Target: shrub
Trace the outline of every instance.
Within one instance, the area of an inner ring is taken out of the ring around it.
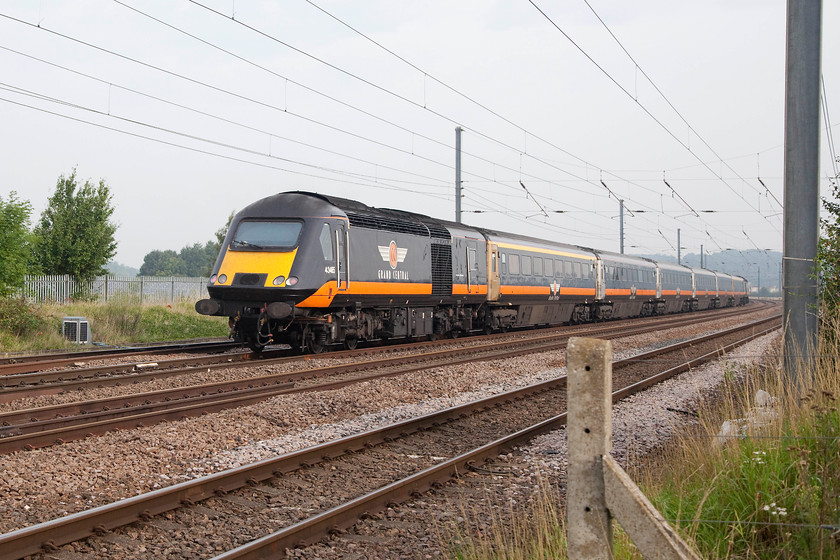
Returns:
[[[11,334],[16,337],[29,337],[33,336],[40,331],[49,330],[49,324],[42,316],[38,314],[37,309],[22,298],[2,298],[0,301],[0,331]]]

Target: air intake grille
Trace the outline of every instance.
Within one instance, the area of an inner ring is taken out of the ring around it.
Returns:
[[[452,294],[452,260],[451,245],[433,243],[431,246],[432,268],[432,295],[441,296],[448,296]]]
[[[429,231],[427,227],[420,223],[413,222],[395,219],[384,216],[365,215],[352,212],[346,212],[351,226],[361,227],[371,229],[416,235],[424,237],[429,237]]]
[[[447,228],[439,224],[428,222],[426,222],[426,226],[429,228],[430,236],[433,238],[444,240],[448,243],[451,239],[451,236]]]
[[[248,285],[246,286],[264,285],[266,280],[267,274],[241,273],[236,273],[233,282],[234,285]]]

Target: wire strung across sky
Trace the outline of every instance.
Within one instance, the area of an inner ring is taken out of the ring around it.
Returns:
[[[201,3],[196,0],[188,0],[189,2],[217,15],[246,28],[268,39],[284,46],[292,50],[329,67],[382,92],[392,96],[406,103],[430,112],[435,115],[448,121],[453,125],[460,124],[457,120],[431,108],[425,105],[412,100],[389,89],[374,83],[352,72],[346,70],[321,58],[296,47],[287,42],[242,21],[228,16]],[[663,124],[651,114],[649,110],[639,103],[640,107],[672,136],[676,140],[684,147],[697,159],[702,162],[698,156]],[[517,148],[481,132],[476,129],[462,124],[461,126],[472,131],[481,136],[512,150],[517,150]],[[760,214],[760,211],[750,203],[723,179],[723,183],[748,205]],[[402,57],[397,57],[402,61],[421,72],[426,76],[431,76],[430,74],[419,69],[416,65],[409,63]],[[474,102],[472,98],[462,93],[455,88],[444,84],[449,89],[456,92],[463,97]],[[562,171],[568,173],[566,170],[559,168],[540,158],[534,158],[538,161]],[[589,59],[605,72],[590,56],[572,41],[579,50]],[[629,95],[630,94],[607,73],[608,77],[620,88]],[[546,18],[565,35],[568,37],[547,15]],[[718,229],[709,224],[706,224],[707,228]],[[523,127],[517,126],[521,131],[528,132]],[[348,28],[358,33],[353,27],[347,25]],[[706,166],[709,171],[715,174],[713,170],[708,166]],[[371,41],[376,45],[382,48],[378,42]],[[142,14],[147,15],[134,8],[130,8]],[[114,0],[121,5],[126,5],[118,0]],[[674,193],[677,192],[669,186],[670,190]],[[512,188],[515,190],[515,186],[511,185],[506,185]],[[335,16],[329,15],[334,19],[339,20]],[[385,49],[389,53],[393,54],[391,50]],[[568,151],[562,150],[565,153],[571,155]],[[678,197],[686,203],[682,196]],[[432,78],[441,83],[440,79]],[[534,4],[541,13],[545,14]],[[482,104],[478,105],[486,110]],[[498,113],[492,112],[497,117]],[[308,2],[314,6],[314,2]],[[503,119],[510,123],[509,119]],[[700,216],[695,213],[697,219]],[[528,154],[523,149],[523,153]],[[320,10],[327,13],[324,9]],[[575,156],[576,159],[583,161]],[[572,175],[578,178],[580,176]],[[366,36],[362,34],[366,39]]]
[[[529,0],[536,10],[586,57],[590,61],[617,87],[631,99],[657,124],[670,136],[684,148],[710,172],[720,180],[737,196],[753,209],[760,214],[760,211],[754,206],[708,165],[682,140],[672,131],[646,107],[622,85],[581,47],[547,14],[532,0]]]
[[[234,95],[249,102],[258,103],[266,107],[288,114],[290,113],[287,108],[283,108],[264,103],[233,92],[212,86],[187,77],[182,74],[162,69],[162,68],[145,63],[106,49],[101,48],[84,41],[52,31],[38,25],[39,29],[64,37],[71,40],[76,41],[89,47],[98,49],[123,58],[159,71],[165,72],[178,78],[185,79],[197,84],[207,87],[213,88],[220,92],[223,92],[230,95]],[[320,95],[324,95],[332,101],[352,109],[360,111],[368,116],[385,122],[404,131],[423,139],[450,148],[452,147],[447,144],[426,136],[420,134],[415,131],[411,130],[383,117],[361,109],[346,102],[339,100],[333,96],[325,94],[315,89],[304,85],[298,82],[293,82],[294,84]],[[385,47],[350,27],[351,29],[367,38],[385,50],[411,66],[425,75],[458,94],[462,96],[483,109],[488,111],[495,116],[515,126],[519,126],[494,111],[472,99],[472,98],[451,87],[429,74],[419,68],[391,51]],[[351,158],[357,161],[372,165],[377,165],[383,168],[396,171],[397,169],[393,167],[375,163],[375,162],[354,157],[347,154],[342,154],[336,151],[325,150],[324,148],[310,144],[303,143],[290,138],[285,138],[279,135],[266,130],[258,129],[252,127],[253,130],[272,136],[305,145],[310,148],[320,150],[324,150],[333,154]],[[571,188],[570,186],[558,183],[557,181],[552,181],[530,174],[522,174],[521,170],[517,170],[509,166],[501,166],[498,162],[489,160],[488,158],[484,158],[475,154],[467,154],[473,156],[478,160],[487,162],[509,171],[519,171],[521,177],[531,180],[545,182],[563,188]],[[346,71],[337,66],[321,60],[322,59],[316,59],[336,70],[352,76],[371,86],[393,95],[397,95],[398,97],[406,102],[418,105],[414,101],[394,93],[386,88],[384,88]],[[357,173],[353,173],[332,168],[328,168],[310,164],[306,164],[302,162],[289,160],[289,163],[293,163],[301,165],[307,165],[313,168],[346,176],[351,175],[364,179],[378,179],[380,178],[369,176],[365,176]],[[525,153],[526,156],[533,158],[543,164],[567,174],[573,179],[580,180],[600,188],[594,181],[580,176],[567,170],[539,158],[535,158],[530,154]],[[249,64],[254,64],[245,58],[220,48],[213,44],[188,33],[174,26],[154,18],[158,22],[177,31],[185,34],[214,48],[218,48],[231,56],[233,56]],[[426,175],[422,175],[403,170],[398,170],[408,174],[426,179],[433,182],[429,183],[416,183],[419,185],[445,189],[448,182],[446,179],[439,179]],[[183,132],[176,131],[162,127],[157,127],[148,123],[136,122],[134,124],[150,127],[172,134],[176,134],[207,142],[215,143],[221,146],[224,144],[206,138],[202,138]],[[221,119],[231,124],[246,126],[242,123],[237,123],[231,119],[227,119],[216,115],[212,115],[184,105],[179,105],[182,109],[190,111],[195,111],[212,118]],[[519,149],[476,130],[470,129],[478,135],[489,140],[512,150],[519,150]],[[480,181],[486,181],[501,185],[507,188],[513,188],[513,185],[503,181],[497,181],[494,179],[483,177],[474,174],[471,176]],[[410,154],[415,157],[419,157],[448,169],[452,169],[452,166],[441,162],[432,158],[425,158],[417,154]],[[709,228],[716,229],[704,222],[704,227],[688,226],[699,232],[705,232],[711,239],[712,235],[707,232]],[[453,123],[457,122],[453,119],[426,107],[422,109],[429,111],[437,116],[450,122]],[[561,148],[554,146],[565,154],[570,156],[588,165],[592,165],[579,158]],[[245,25],[242,22],[236,21],[237,24],[244,25],[255,32],[265,35],[275,41],[276,39],[250,26]],[[279,74],[261,66],[258,66],[263,70],[283,79],[291,80],[287,77]],[[291,46],[284,42],[280,41],[280,43],[301,53],[307,56],[312,56],[306,52]],[[560,205],[562,203],[551,197],[547,197],[540,194],[541,200],[549,200]],[[110,85],[114,85],[109,81],[98,78],[94,78],[88,75],[88,77]],[[518,127],[527,134],[539,139],[544,142],[549,143],[532,134],[522,127]],[[148,95],[138,91],[127,88],[123,88],[138,95]],[[327,123],[319,123],[320,125],[329,127],[334,130],[338,130],[338,128]],[[122,2],[118,2],[119,4],[142,14],[140,11],[127,5]],[[224,147],[232,149],[241,149],[243,148],[231,145],[224,145]],[[401,181],[391,178],[386,180],[392,182],[409,183],[406,181]],[[394,148],[393,146],[383,142],[379,142],[383,147]],[[191,0],[193,4],[197,5],[209,10],[210,9],[193,0]],[[657,213],[660,211],[648,206],[647,208],[652,213]],[[162,102],[169,103],[171,102],[153,96],[149,96]],[[33,25],[14,18],[8,18],[31,26]],[[377,140],[370,138],[363,138],[368,141],[377,143]],[[312,1],[308,2],[323,12],[324,10],[314,4]],[[357,134],[347,131],[341,131],[359,137],[361,136]],[[633,183],[618,176],[615,177],[628,183]],[[557,229],[566,229],[564,228],[557,228],[552,224],[545,224],[548,226]],[[59,103],[65,103],[57,99],[51,99],[51,101]],[[158,141],[151,137],[139,136],[141,137],[156,141]],[[266,154],[253,152],[255,155],[266,156]],[[475,203],[484,202],[486,207],[486,201],[478,199]],[[315,122],[308,118],[301,115],[296,116]],[[604,185],[610,193],[611,196],[615,196],[609,188]],[[667,215],[663,208],[661,213],[662,217]],[[121,118],[111,115],[107,116],[114,118]],[[499,206],[505,210],[508,210],[505,206]],[[102,126],[94,123],[88,123],[97,126]],[[336,18],[330,14],[324,12],[331,17]],[[225,16],[229,21],[235,21]],[[29,92],[30,95],[37,95],[32,92]],[[170,145],[175,145],[168,142],[163,142]],[[89,108],[82,108],[86,110],[92,110]],[[287,169],[280,169],[284,171],[290,171]],[[562,213],[565,211],[557,211],[557,213]],[[646,206],[639,203],[640,207]],[[115,131],[116,129],[105,127]],[[682,223],[684,227],[688,224]],[[15,90],[20,94],[20,90]],[[268,155],[268,157],[276,157],[274,156]],[[633,201],[628,196],[628,200]],[[4,101],[11,102],[9,99]],[[210,152],[201,152],[205,154]],[[695,215],[699,216],[695,211]],[[642,219],[646,219],[643,215]],[[241,161],[235,158],[230,158]],[[421,191],[413,191],[416,192],[423,192]],[[432,194],[430,193],[422,193],[425,194]],[[728,235],[722,232],[723,235]],[[268,167],[277,168],[273,166]],[[407,154],[409,153],[403,150]],[[282,160],[283,158],[278,158]]]
[[[263,102],[195,79],[189,77],[183,74],[165,69],[159,66],[147,63],[138,59],[127,56],[112,50],[103,48],[86,41],[81,40],[49,29],[43,26],[36,26],[39,30],[48,32],[68,40],[77,42],[87,47],[96,49],[106,53],[172,76],[183,79],[200,86],[206,87],[218,92],[233,96],[240,99],[255,103],[264,107],[283,112],[285,114],[291,114],[320,125],[352,135],[358,138],[362,138],[389,148],[393,146],[348,132],[328,124],[289,111],[287,107],[281,107]],[[412,156],[442,165],[450,169],[454,169],[451,165],[445,164],[411,153]],[[548,227],[559,231],[570,232],[574,232],[574,230],[558,226],[551,225]],[[498,163],[476,155],[476,159],[492,163],[498,166]],[[491,181],[491,179],[470,173],[466,173],[479,179]],[[7,16],[3,16],[18,22],[33,26],[32,24]],[[541,180],[537,177],[527,174],[522,174],[520,171],[520,176]],[[115,84],[106,80],[98,79],[98,80],[111,86]],[[504,207],[496,204],[490,197],[489,202],[502,208]],[[520,221],[526,221],[522,218],[514,215],[512,216]],[[506,186],[503,182],[493,181],[494,183]],[[414,131],[408,130],[418,136],[422,136]],[[189,134],[183,133],[179,133],[183,136],[190,136]],[[512,171],[518,171],[508,167],[503,167]],[[270,168],[280,169],[275,166],[266,166]],[[436,140],[423,136],[423,137],[432,141]],[[489,208],[485,202],[482,207]],[[242,161],[237,158],[229,158],[238,161]],[[202,151],[202,153],[210,154],[210,152]],[[166,142],[171,146],[176,144]],[[281,169],[279,170],[291,171],[287,169]],[[309,176],[314,176],[310,174],[303,174]]]

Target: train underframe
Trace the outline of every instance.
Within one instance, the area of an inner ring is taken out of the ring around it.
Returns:
[[[590,323],[620,318],[657,316],[669,313],[700,310],[700,300],[687,298],[674,305],[660,299],[653,299],[634,305],[634,314],[616,313],[616,304],[608,299],[567,304],[567,309],[560,318],[557,314],[546,317],[531,313],[528,305],[501,305],[493,304],[414,307],[363,307],[358,304],[354,307],[329,310],[322,313],[312,309],[292,309],[286,317],[273,317],[270,306],[246,308],[230,319],[231,338],[247,344],[253,351],[260,351],[269,344],[286,344],[303,352],[320,353],[329,346],[342,345],[349,350],[355,348],[360,341],[373,340],[455,337],[468,332],[502,332],[515,328],[545,325]],[[703,309],[709,309],[747,303],[743,300],[713,298]]]

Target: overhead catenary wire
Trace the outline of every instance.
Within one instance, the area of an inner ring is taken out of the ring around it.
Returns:
[[[349,108],[359,111],[366,115],[416,135],[428,141],[450,148],[449,145],[410,130],[389,120],[359,108],[354,105],[338,100],[333,96],[325,94],[314,88],[309,87],[232,52],[142,11],[119,0],[113,0],[118,4],[156,22],[246,63],[304,88],[308,91],[316,93]],[[341,72],[411,104],[419,106],[416,102],[375,84],[341,68],[312,55],[239,20],[235,20],[237,24],[268,38]],[[463,153],[486,163],[491,163],[510,171],[516,171],[511,167],[501,165],[497,162],[465,151]],[[510,149],[517,149],[471,128],[470,130],[485,138]],[[224,16],[222,13],[193,0],[188,1],[207,10],[214,14]],[[427,107],[422,108],[454,124],[455,120]],[[543,162],[574,177],[578,176],[547,162]],[[530,174],[523,174],[530,179],[541,179]],[[588,181],[591,185],[595,182]],[[508,185],[511,189],[514,185]]]
[[[501,185],[507,188],[512,188],[516,185],[516,181],[509,181],[505,182],[501,181],[495,181],[496,183]],[[534,180],[542,180],[538,177],[536,177],[532,175],[533,176],[527,177],[526,177],[529,183],[530,182]],[[580,180],[585,180],[591,184],[596,184],[594,180],[588,180],[581,177]],[[279,107],[272,107],[273,109],[278,110],[282,110],[287,113],[289,112]],[[539,194],[534,194],[542,200],[544,197]],[[176,72],[171,74],[183,77]],[[82,44],[87,44],[90,46],[89,44],[82,41],[81,40]],[[441,166],[440,162],[435,162],[433,162]],[[326,126],[332,126],[325,123],[322,123]],[[117,54],[117,56],[123,56],[118,54],[112,52],[112,54]],[[488,161],[487,158],[483,158],[484,161]],[[414,131],[410,131],[411,134],[414,134]],[[260,101],[252,100],[248,100],[250,101],[254,101],[258,102]],[[373,140],[368,138],[367,140],[369,141]],[[374,162],[370,162],[368,163],[375,164]],[[472,176],[478,177],[478,175],[474,175]],[[140,62],[142,64],[146,64],[148,63],[144,63]],[[154,67],[150,65],[146,66],[152,67]],[[196,81],[194,81],[194,83],[199,83]],[[40,29],[45,30],[43,27]],[[217,88],[218,91],[221,88]],[[513,169],[509,167],[508,167],[508,169]],[[699,228],[697,231],[701,231]],[[211,87],[216,87],[214,86],[208,86]],[[52,33],[56,33],[51,31],[50,31]],[[76,39],[71,38],[71,39],[76,40]],[[237,94],[233,93],[235,94],[233,95],[239,95]],[[433,160],[428,160],[431,161],[435,161]],[[267,104],[263,104],[264,106]],[[564,173],[566,172],[564,169]],[[551,183],[554,184],[554,182]],[[28,24],[31,25],[33,24]],[[94,47],[97,48],[99,47]],[[102,50],[104,49],[99,49]],[[208,84],[203,84],[206,85]],[[331,127],[334,128],[336,127]],[[353,134],[355,133],[350,133]],[[496,163],[498,162],[493,162]],[[449,167],[451,166],[446,166]],[[567,188],[569,187],[564,187]]]
[[[234,22],[266,38],[293,50],[311,59],[316,61],[372,87],[382,92],[386,93],[414,106],[425,110],[439,117],[447,120],[452,124],[460,124],[456,120],[426,106],[372,82],[352,72],[346,70],[323,59],[296,47],[278,38],[240,20],[230,19],[226,15],[195,0],[187,0],[190,2],[210,12]],[[518,149],[469,127],[464,127],[488,139],[512,150]],[[539,158],[534,159],[548,165],[552,164]],[[135,8],[131,8],[139,13],[146,15]],[[122,5],[126,5],[118,0],[114,0]],[[558,168],[556,169],[568,173],[568,171]],[[157,21],[160,21],[150,16],[146,16]],[[592,185],[594,182],[587,181]],[[489,160],[483,160],[489,163]],[[170,27],[169,24],[164,24]],[[527,154],[530,157],[534,157]]]
[[[468,101],[524,133],[526,137],[530,136],[588,166],[598,169],[598,165],[588,162],[583,158],[561,147],[517,123],[455,87],[447,83],[400,55],[317,4],[312,0],[305,0],[311,5],[332,19],[378,47],[443,87]],[[523,154],[527,157],[534,157],[524,149]],[[601,170],[617,178],[611,171]],[[538,161],[546,163],[544,159],[534,158]],[[595,184],[587,179],[582,179],[588,183]]]
[[[627,56],[633,63],[635,67],[655,89],[668,105],[678,116],[688,128],[718,159],[715,161],[720,161],[741,180],[746,181],[738,172],[727,163],[697,131],[674,105],[671,101],[661,90],[629,52],[587,0],[583,0],[598,20]],[[762,183],[765,190],[776,202],[781,207],[783,206],[773,192]]]
[[[256,103],[267,108],[273,109],[287,114],[291,114],[315,123],[323,125],[335,130],[344,131],[325,123],[320,122],[292,112],[285,108],[265,103],[236,93],[189,77],[179,73],[168,70],[122,54],[109,49],[106,49],[93,44],[49,29],[42,26],[38,26],[38,30],[46,31],[66,39],[74,41],[88,47],[103,51],[111,55],[116,56],[158,71],[189,81],[198,85],[210,88],[216,91],[237,97],[237,98]],[[420,135],[414,131],[411,131],[394,123],[385,119],[385,122],[401,128],[426,139],[430,141],[445,145],[431,138]],[[472,154],[468,154],[477,159],[491,164],[491,160]],[[32,26],[33,24],[7,16],[8,18],[21,23]],[[524,176],[530,179],[539,179],[541,178],[528,174],[524,174]],[[416,157],[429,161],[433,161],[418,155],[411,153]],[[164,22],[159,22],[181,32],[183,32]],[[504,168],[512,171],[515,169],[505,166],[501,166]],[[199,38],[195,38],[207,44],[213,45]],[[473,174],[470,175],[483,179],[483,177]],[[381,145],[385,146],[386,144],[371,140]],[[509,187],[513,186],[503,183],[499,183]],[[357,137],[359,136],[354,133],[348,133]],[[353,107],[353,105],[345,104],[343,105]],[[142,13],[135,9],[132,9],[138,13]],[[150,18],[156,21],[161,21],[154,18]],[[237,55],[232,55],[236,57],[242,59]],[[193,37],[190,33],[186,35]],[[498,165],[498,162],[492,162],[497,165]],[[279,76],[282,77],[285,79],[285,76]],[[452,166],[446,166],[450,168]]]
[[[132,88],[119,84],[45,60],[2,45],[0,44],[1,49],[86,78],[108,86],[117,88],[143,97],[223,122],[268,136],[300,145],[312,149],[350,159],[359,162],[389,170],[396,171],[441,183],[447,183],[445,180],[419,174],[368,160],[291,138],[275,132],[253,126],[204,111]],[[440,184],[441,188],[448,188],[448,184]],[[408,155],[417,155],[404,152]]]
[[[331,181],[341,181],[347,183],[370,187],[401,191],[411,190],[401,186],[390,186],[383,183],[361,182],[348,181],[346,177],[338,178],[293,170],[275,165],[271,165],[215,152],[181,144],[117,128],[52,111],[39,107],[0,97],[0,101],[17,106],[30,109],[54,116],[80,123],[164,145],[237,162],[294,174],[304,176]],[[432,195],[428,193],[421,193],[426,195],[435,196],[444,199],[448,199],[452,196]]]
[[[593,64],[617,87],[632,100],[657,124],[670,136],[678,143],[682,146],[710,172],[717,177],[737,196],[757,212],[761,213],[730,184],[724,180],[708,165],[682,140],[661,121],[630,92],[622,85],[588,53],[573,39],[544,11],[536,4],[534,0],[529,0],[530,4],[581,53]]]
[[[195,5],[235,23],[268,39],[276,42],[298,53],[354,79],[413,106],[426,111],[440,118],[447,120],[450,124],[461,126],[465,129],[505,148],[515,151],[520,151],[518,147],[513,146],[470,126],[464,125],[454,118],[446,115],[427,106],[375,83],[312,54],[240,20],[229,18],[224,14],[195,0],[187,0]],[[537,138],[568,155],[586,164],[591,165],[581,158],[531,133],[522,127],[491,111],[495,115],[529,135]],[[151,19],[189,36],[195,37],[176,27],[145,13],[138,9],[127,5],[119,0],[113,1]],[[566,170],[556,166],[544,159],[536,157],[526,151],[524,155],[539,162],[571,175],[577,177]],[[477,104],[484,109],[488,110],[485,106],[477,103],[469,97],[446,84],[447,88]],[[197,39],[224,52],[230,52],[206,41]],[[411,63],[411,66],[427,76],[432,76]],[[586,180],[588,184],[597,185],[592,181]],[[489,160],[478,158],[488,163],[493,163]],[[371,40],[374,44],[381,46],[376,42]],[[435,78],[436,82],[444,84]],[[407,62],[403,58],[399,57],[402,61]],[[237,58],[244,59],[234,54]],[[475,155],[465,153],[467,155]]]

